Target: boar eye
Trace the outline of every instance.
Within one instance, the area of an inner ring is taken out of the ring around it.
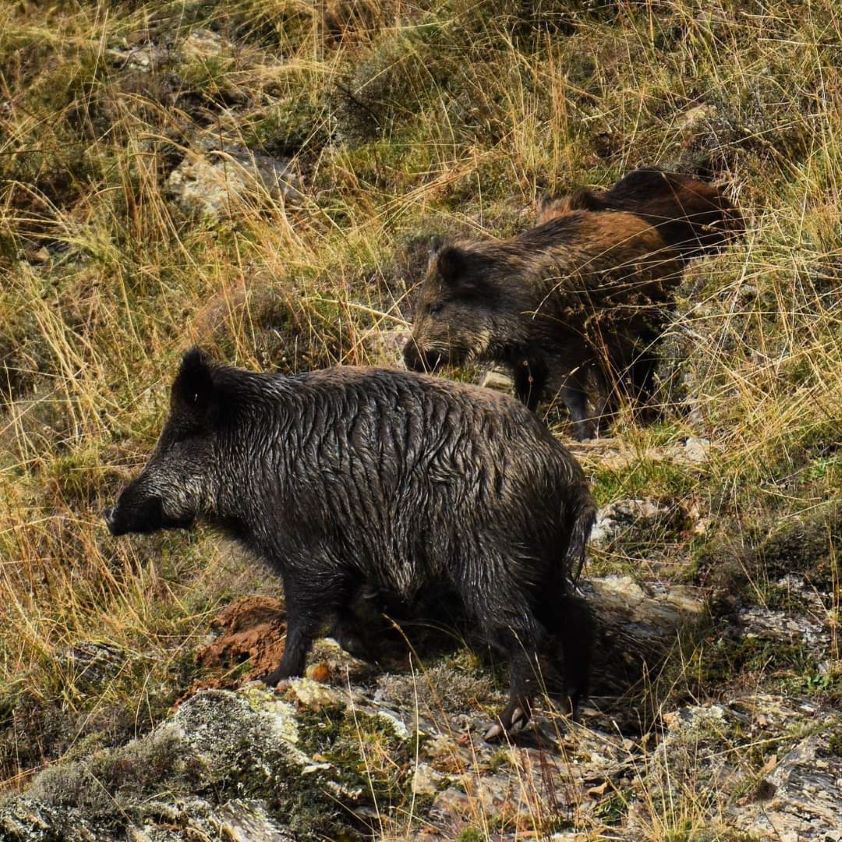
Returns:
[[[435,303],[429,306],[429,315],[436,315],[440,313],[443,309],[444,304],[440,303]]]

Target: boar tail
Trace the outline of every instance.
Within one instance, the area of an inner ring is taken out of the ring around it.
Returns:
[[[586,546],[596,518],[596,507],[589,494],[585,491],[575,505],[571,514],[570,525],[571,523],[570,538],[564,560],[564,575],[571,582],[575,584],[579,577],[585,561]]]

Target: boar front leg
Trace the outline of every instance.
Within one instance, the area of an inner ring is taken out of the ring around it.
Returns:
[[[337,611],[335,620],[329,636],[334,638],[343,650],[358,659],[366,661],[369,657],[369,651],[360,632],[360,624],[359,619],[350,607],[343,607]]]
[[[560,397],[568,411],[573,431],[573,436],[578,442],[595,437],[598,427],[597,421],[592,417],[589,411],[587,393],[577,386],[566,384],[560,391]]]
[[[339,582],[320,582],[317,588],[312,584],[301,585],[291,577],[284,577],[284,591],[287,619],[287,631],[285,648],[281,661],[276,669],[260,678],[268,686],[275,686],[280,680],[303,675],[307,656],[317,635],[335,609],[335,605],[341,604],[346,591]]]
[[[532,411],[536,410],[543,394],[547,379],[547,366],[542,360],[531,358],[515,361],[514,372],[515,396]]]
[[[584,363],[562,377],[558,395],[568,412],[573,430],[573,436],[578,441],[595,437],[598,431],[599,417],[594,414],[590,405],[588,378]]]

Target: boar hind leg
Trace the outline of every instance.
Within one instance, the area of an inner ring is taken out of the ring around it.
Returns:
[[[485,739],[490,741],[520,729],[526,725],[531,717],[534,699],[539,689],[539,671],[536,648],[530,639],[523,639],[525,635],[519,634],[507,647],[509,659],[510,685],[509,702],[485,734]],[[513,636],[510,630],[507,636]]]
[[[537,653],[545,636],[526,599],[521,596],[521,585],[513,581],[508,588],[503,582],[497,594],[478,594],[475,583],[470,589],[471,596],[465,600],[470,614],[478,620],[488,641],[508,655],[510,678],[509,702],[484,737],[489,741],[525,726],[531,717],[533,702],[539,688],[539,671]],[[488,567],[499,571],[507,570],[501,559],[497,564]],[[484,596],[484,603],[478,602]]]
[[[587,696],[590,674],[591,660],[595,634],[595,622],[591,611],[587,604],[581,597],[566,595],[560,599],[557,616],[556,633],[560,646],[562,658],[562,673],[564,681],[565,694],[571,716],[575,715],[580,704]]]

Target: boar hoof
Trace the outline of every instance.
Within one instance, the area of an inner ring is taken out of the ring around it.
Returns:
[[[497,722],[492,725],[486,732],[484,737],[485,741],[490,742],[494,741],[505,735],[510,735],[522,729],[527,723],[530,717],[527,707],[517,703],[510,703],[507,707],[501,714]]]
[[[484,736],[485,741],[490,742],[497,740],[503,733],[503,728],[499,723],[495,723],[488,729]]]
[[[338,626],[331,631],[331,636],[335,640],[344,651],[356,659],[365,661],[370,660],[369,652],[361,637],[352,632]]]
[[[277,669],[273,671],[259,676],[259,680],[269,687],[272,688],[276,687],[278,683],[287,677],[281,670]]]

